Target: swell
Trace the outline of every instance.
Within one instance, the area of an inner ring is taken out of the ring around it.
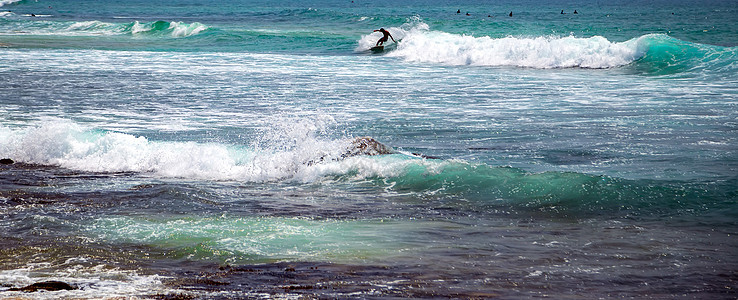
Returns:
[[[340,138],[324,138],[298,128],[293,132],[274,137],[256,137],[247,145],[212,143],[153,141],[141,136],[90,129],[68,122],[48,122],[40,126],[23,129],[0,128],[0,155],[22,163],[48,165],[88,172],[138,172],[160,177],[245,182],[318,183],[337,186],[370,183],[387,191],[435,201],[467,201],[474,206],[513,207],[515,211],[525,209],[580,214],[625,212],[630,215],[661,213],[666,214],[722,209],[731,207],[737,196],[734,182],[704,184],[647,180],[630,180],[612,177],[569,172],[557,172],[531,173],[517,168],[493,166],[459,160],[424,159],[417,156],[399,153],[388,155],[346,157],[342,155],[351,140]]]
[[[726,47],[687,42],[662,34],[652,34],[643,36],[635,40],[636,47],[642,48],[644,53],[633,65],[633,69],[639,72],[654,75],[686,74],[701,75],[715,74],[734,78],[738,70],[738,47]]]
[[[188,23],[173,21],[164,21],[142,22],[137,21],[126,23],[113,23],[98,21],[77,21],[79,22],[68,21],[28,20],[24,18],[14,18],[14,13],[7,13],[4,18],[0,18],[0,28],[5,34],[16,35],[44,35],[67,36],[134,36],[171,37],[176,38],[193,36],[212,29],[211,27],[197,22]]]
[[[431,30],[429,26],[421,21],[416,20],[398,27],[387,28],[396,40],[401,40],[394,51],[388,52],[388,56],[397,57],[413,63],[427,63],[456,66],[466,65],[477,66],[507,66],[542,69],[571,68],[604,69],[625,67],[647,75],[663,75],[683,73],[714,74],[735,74],[738,56],[738,47],[725,47],[701,44],[684,41],[661,34],[648,34],[622,42],[615,42],[601,36],[586,37],[564,36],[509,36],[501,38],[494,38],[487,36],[478,37]],[[381,36],[374,33],[360,37],[355,50],[359,52],[368,51]]]
[[[622,214],[632,217],[643,215],[662,215],[714,213],[718,211],[728,212],[733,206],[737,190],[732,185],[736,181],[713,184],[700,184],[677,181],[671,182],[645,179],[633,180],[607,176],[568,172],[552,171],[540,173],[531,173],[517,168],[492,166],[484,164],[474,164],[462,161],[445,161],[436,165],[422,164],[415,164],[408,167],[403,175],[384,179],[396,191],[414,194],[431,199],[462,199],[470,202],[475,206],[486,206],[490,208],[510,208],[514,211],[528,210],[535,212],[549,212],[572,216]]]

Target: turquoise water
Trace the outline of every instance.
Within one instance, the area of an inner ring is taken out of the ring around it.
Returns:
[[[737,256],[736,249],[738,178],[738,75],[738,10],[732,2],[557,2],[305,1],[154,1],[0,1],[0,157],[16,161],[0,167],[0,297],[57,298],[61,297],[222,298],[293,297],[356,298],[523,298],[545,296],[556,298],[735,298]],[[353,139],[367,135],[394,149],[391,155],[345,157]],[[78,290],[28,293],[9,290],[45,280],[71,282]],[[368,51],[381,36],[372,30],[386,27],[398,42],[382,54]]]

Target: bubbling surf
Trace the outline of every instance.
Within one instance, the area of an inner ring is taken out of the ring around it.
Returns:
[[[487,299],[568,298],[726,298],[736,296],[738,255],[738,144],[736,7],[728,1],[709,1],[697,6],[684,0],[596,4],[589,1],[409,1],[269,1],[235,0],[142,1],[0,0],[0,257],[0,298],[47,299],[78,298],[231,299],[271,298],[382,299],[411,298]],[[379,40],[378,28],[388,29],[398,43],[388,42],[380,54],[369,50]]]
[[[644,49],[639,48],[636,40],[623,43],[613,43],[603,37],[580,38],[571,36],[567,37],[508,37],[502,38],[476,37],[415,28],[403,35],[403,39],[396,51],[391,52],[387,56],[399,57],[411,62],[432,63],[448,65],[497,66],[510,66],[546,69],[553,68],[590,68],[594,69],[618,67],[626,65],[636,60],[644,55]]]
[[[358,170],[357,177],[388,176],[400,172],[412,156],[399,155],[390,165],[375,159],[361,157],[395,153],[386,146],[370,138],[351,139],[347,138],[331,139],[317,136],[301,127],[304,123],[264,135],[250,142],[244,141],[252,146],[209,143],[152,141],[141,136],[92,129],[64,120],[46,121],[37,127],[15,130],[4,128],[0,131],[0,156],[9,157],[20,163],[50,165],[88,172],[141,172],[167,177],[196,179],[229,180],[253,182],[276,181],[316,181],[326,176],[347,174]]]

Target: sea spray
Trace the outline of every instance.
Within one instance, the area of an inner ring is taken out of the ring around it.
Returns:
[[[0,298],[376,298],[609,298],[726,298],[735,296],[738,240],[736,130],[735,5],[726,1],[691,3],[570,3],[565,7],[545,3],[464,1],[447,4],[426,0],[397,3],[386,1],[228,1],[82,1],[21,1],[1,8],[14,11],[0,16],[0,157],[17,161],[0,167]],[[341,157],[343,148],[356,136],[370,136],[398,151],[389,155]],[[27,294],[10,290],[46,280],[67,281],[79,290]],[[380,38],[372,30],[383,27],[400,42],[382,55],[365,51]],[[426,160],[412,151],[442,158]],[[196,33],[198,23],[209,27]]]
[[[56,166],[88,172],[142,172],[166,178],[203,179],[248,182],[300,182],[304,183],[333,182],[359,183],[369,181],[375,185],[392,191],[430,199],[465,199],[481,206],[495,206],[543,209],[556,209],[562,212],[575,212],[579,215],[619,212],[648,214],[676,208],[693,209],[717,198],[711,189],[673,187],[665,182],[623,179],[569,172],[554,172],[532,173],[516,168],[475,163],[454,159],[447,160],[427,159],[401,153],[377,156],[342,157],[350,143],[348,138],[331,139],[318,133],[325,124],[308,119],[301,121],[294,119],[264,133],[251,146],[210,143],[152,141],[140,136],[91,129],[63,120],[44,123],[40,126],[17,130],[3,128],[0,132],[0,156],[9,157],[19,162]]]
[[[41,121],[38,126],[19,129],[3,128],[0,132],[0,156],[11,157],[18,162],[34,164],[49,165],[90,172],[144,172],[166,177],[200,179],[231,180],[252,182],[271,181],[315,181],[325,176],[344,174],[359,167],[363,176],[377,176],[370,170],[377,169],[366,164],[375,165],[382,163],[371,158],[342,158],[351,142],[349,138],[330,139],[316,133],[321,126],[320,122],[291,120],[269,130],[242,145],[232,144],[161,141],[154,141],[142,136],[92,129],[67,120],[50,120]]]
[[[386,29],[392,36],[395,41],[399,41],[408,36],[429,30],[429,26],[421,21],[419,17],[415,17],[398,27],[388,27]],[[368,51],[371,47],[375,46],[377,42],[382,36],[382,34],[378,32],[374,32],[362,36],[358,43],[358,44],[354,51],[359,52]],[[384,44],[393,43],[390,39]]]

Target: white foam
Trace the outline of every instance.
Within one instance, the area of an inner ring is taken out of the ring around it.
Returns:
[[[66,120],[46,119],[36,126],[22,129],[0,128],[0,157],[7,157],[19,162],[59,166],[71,169],[93,172],[145,172],[164,177],[258,182],[271,181],[294,181],[311,182],[323,180],[328,176],[349,174],[358,178],[365,178],[374,176],[389,177],[401,175],[408,165],[420,161],[403,155],[384,157],[355,157],[340,159],[350,143],[350,138],[325,138],[322,133],[326,125],[317,120],[282,120],[258,137],[247,141],[242,145],[211,143],[152,141],[145,137],[117,132],[105,132],[82,126]]]
[[[75,22],[69,25],[67,28],[68,31],[99,31],[102,29],[106,32],[108,32],[110,28],[114,26],[114,24],[97,21],[83,21],[81,22]]]
[[[551,68],[610,68],[626,65],[643,56],[645,52],[637,41],[618,43],[611,42],[603,37],[597,36],[586,38],[569,36],[565,37],[550,36],[542,37],[516,37],[492,38],[487,36],[477,37],[429,30],[428,25],[420,22],[408,29],[393,28],[389,31],[402,39],[395,51],[389,52],[388,56],[398,57],[410,62],[431,63],[446,65],[507,66],[525,67],[546,69]],[[373,46],[379,36],[373,34],[362,37],[356,50],[361,51]]]
[[[207,30],[209,27],[203,24],[196,22],[188,24],[181,22],[171,22],[169,29],[172,30],[171,36],[176,37],[186,37],[198,34],[202,31]]]
[[[109,35],[118,35],[124,33],[124,28],[120,25],[98,21],[64,22],[37,21],[31,24],[25,24],[23,30],[13,31],[12,34],[25,35],[51,35],[74,36]],[[52,15],[35,15],[35,17],[49,17]],[[23,15],[26,16],[31,17],[31,15]]]
[[[136,20],[132,26],[131,31],[133,35],[143,32],[147,32],[151,30],[151,28],[147,27],[146,24],[143,24]]]
[[[411,22],[404,24],[400,27],[391,27],[385,28],[392,36],[396,41],[402,40],[404,38],[411,32],[428,30],[428,25],[417,20],[410,21]],[[355,51],[360,52],[366,51],[375,46],[377,42],[383,35],[378,32],[372,32],[371,34],[365,35],[358,41],[358,45],[355,49]],[[391,43],[391,38],[386,44]]]
[[[96,299],[120,297],[145,297],[174,291],[162,284],[166,278],[158,275],[141,275],[131,270],[123,270],[103,265],[90,265],[84,257],[68,259],[66,262],[56,265],[48,263],[41,263],[29,264],[24,268],[8,270],[0,270],[0,282],[18,288],[42,281],[62,281],[77,287],[77,290],[46,291],[39,291],[32,294],[32,299],[60,299],[64,298],[85,299]],[[24,292],[10,291],[5,288],[0,288],[0,298],[18,298],[23,299],[30,294]]]
[[[0,0],[0,7],[2,7],[2,6],[11,4],[16,3],[21,1],[23,0]]]
[[[189,24],[182,22],[170,22],[167,30],[171,31],[170,35],[173,37],[186,37],[190,36],[195,35],[203,31],[208,29],[209,27],[203,24],[196,22]],[[150,32],[154,29],[154,23],[142,23],[135,21],[132,26],[131,33],[135,35],[143,33]]]

